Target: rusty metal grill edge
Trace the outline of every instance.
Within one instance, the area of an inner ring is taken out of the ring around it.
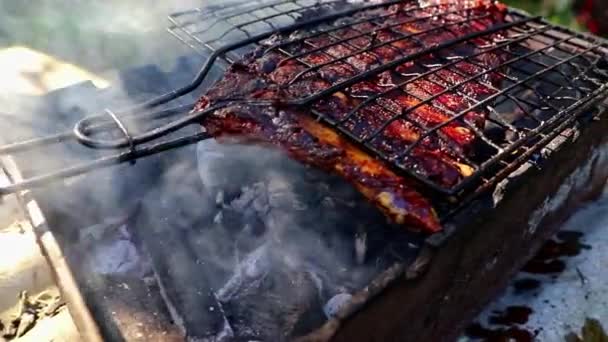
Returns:
[[[437,25],[431,31],[452,33],[453,39],[409,53],[341,81],[318,93],[291,100],[290,105],[309,105],[320,99],[346,89],[356,83],[407,62],[414,63],[422,71],[380,93],[367,98],[340,121],[317,110],[313,112],[320,120],[336,129],[365,149],[439,193],[453,195],[462,194],[473,184],[478,185],[477,192],[494,184],[535,153],[593,103],[605,98],[608,64],[605,59],[608,49],[606,41],[550,24],[538,17],[533,17],[510,9],[507,22],[461,36],[451,31],[451,26],[468,25],[484,18],[450,5],[435,5],[439,11],[433,18],[455,13],[465,20]],[[201,53],[210,55],[193,81],[186,86],[112,115],[96,115],[83,119],[75,125],[74,131],[12,144],[0,147],[1,154],[19,152],[53,143],[75,139],[86,146],[98,149],[122,149],[119,153],[37,177],[0,189],[0,195],[43,184],[51,180],[76,175],[98,168],[132,160],[209,138],[205,133],[183,136],[162,142],[155,142],[160,138],[196,122],[217,108],[212,108],[185,116],[192,105],[180,106],[166,110],[153,110],[196,89],[207,77],[212,67],[225,67],[245,52],[260,47],[263,41],[277,34],[287,35],[304,28],[306,34],[271,46],[266,52],[277,49],[287,58],[302,61],[303,54],[324,51],[326,47],[351,43],[352,37],[336,37],[333,33],[341,29],[352,29],[359,23],[371,23],[374,31],[358,31],[359,37],[367,37],[384,28],[375,22],[378,18],[359,14],[403,2],[387,1],[368,3],[347,3],[341,0],[315,1],[299,0],[261,1],[243,5],[223,5],[209,10],[197,9],[170,15],[172,24],[169,31],[182,41]],[[418,98],[419,103],[407,112],[424,105],[431,105],[450,115],[450,120],[426,130],[418,141],[397,156],[388,156],[371,143],[392,121],[403,119],[407,113],[397,113],[371,136],[360,138],[341,125],[360,108],[371,103],[385,107],[377,99],[396,90],[413,97],[404,87],[418,80],[429,81],[444,88],[439,94],[429,94],[427,98]],[[435,134],[453,121],[465,125],[484,143],[496,151],[492,156],[481,162],[466,161],[475,168],[475,173],[453,188],[442,187],[409,168],[401,160],[425,137]],[[487,119],[505,132],[511,132],[517,139],[507,144],[499,144],[462,118],[471,110],[487,110]],[[169,124],[132,136],[120,121],[130,117],[152,120],[183,115]],[[503,119],[498,107],[508,103],[537,125],[526,129],[518,128]],[[322,35],[330,36],[332,40],[328,46],[315,46],[299,55],[288,51],[286,46]],[[466,97],[470,107],[455,113],[436,102],[439,96],[452,93]],[[399,34],[395,40],[354,50],[352,55],[363,53],[373,54],[376,48],[398,41],[416,42],[418,36],[431,33],[427,31],[414,34]],[[459,89],[475,82],[495,91],[489,97],[482,99],[473,98]],[[485,41],[484,47],[476,46],[469,55],[445,57],[441,54],[456,46],[475,44]],[[507,60],[492,68],[483,65],[478,59],[482,55],[495,52],[508,56]],[[96,139],[91,135],[107,130],[119,131],[125,138],[108,140]],[[429,78],[438,75],[437,71],[446,71],[464,79],[452,84],[441,78]],[[474,65],[482,71],[470,74],[457,67],[463,61]],[[441,62],[434,65],[423,65],[419,57],[432,55]],[[500,76],[502,84],[499,88],[482,80],[490,76]],[[538,82],[553,85],[551,94],[539,93]],[[328,63],[345,63],[346,57],[332,57]],[[324,13],[311,19],[301,19],[308,13]],[[411,6],[402,11],[416,13],[421,7]],[[321,67],[308,64],[306,73]],[[423,19],[413,16],[405,21],[414,22]],[[526,69],[533,64],[539,69]],[[497,33],[503,40],[495,40]]]

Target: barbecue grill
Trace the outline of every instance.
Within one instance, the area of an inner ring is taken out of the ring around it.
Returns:
[[[204,57],[205,61],[192,83],[122,110],[106,110],[76,122],[72,130],[0,146],[0,154],[18,155],[72,142],[86,146],[96,158],[61,169],[36,175],[0,188],[0,194],[8,194],[119,163],[127,162],[208,139],[210,135],[197,129],[200,120],[222,106],[192,111],[194,104],[179,102],[203,91],[219,78],[227,67],[252,51],[277,52],[306,66],[298,78],[326,66],[342,64],[357,70],[347,57],[363,54],[376,58],[375,51],[380,48],[392,48],[399,57],[335,82],[327,89],[288,99],[275,99],[287,106],[314,108],[315,102],[339,92],[351,97],[350,86],[409,62],[420,72],[401,75],[403,81],[364,99],[359,106],[339,120],[320,110],[311,110],[315,118],[400,173],[414,179],[437,206],[446,230],[426,240],[434,250],[461,227],[472,225],[471,213],[477,213],[481,219],[493,207],[517,208],[511,199],[523,194],[512,177],[515,171],[530,177],[541,177],[530,166],[556,167],[563,162],[563,169],[553,178],[529,187],[537,190],[544,186],[552,192],[580,165],[593,164],[579,173],[599,183],[603,173],[595,170],[606,162],[598,153],[574,154],[570,145],[602,146],[601,128],[592,125],[602,112],[599,105],[606,97],[608,76],[607,43],[597,37],[575,32],[513,9],[508,9],[506,21],[481,30],[474,29],[485,17],[459,5],[413,2],[402,10],[407,19],[387,24],[374,11],[387,8],[402,1],[353,2],[337,0],[317,1],[258,1],[245,4],[229,3],[176,13],[170,16],[172,34]],[[461,124],[475,133],[479,154],[465,161],[474,171],[452,188],[439,184],[405,162],[413,150],[428,137],[442,137],[441,129],[453,123]],[[358,305],[349,306],[335,319],[328,322],[311,336],[328,338],[336,333],[337,326],[405,275],[408,280],[419,279],[431,262],[431,252],[425,248],[414,262],[390,267],[356,297]],[[423,106],[432,106],[450,115],[449,121],[433,127],[417,126],[423,132],[416,142],[398,153],[389,153],[378,146],[376,139],[394,121],[407,119],[407,114]],[[361,108],[374,105],[395,114],[368,136],[358,136],[345,123]],[[482,233],[473,239],[467,229],[451,241],[486,239],[488,249],[496,247],[508,224],[493,221],[495,237]],[[403,112],[396,112],[381,100],[396,92],[415,98],[419,104]],[[547,209],[537,219],[545,224],[524,235],[526,239],[545,237],[564,213],[559,213],[547,223],[541,219],[554,212]],[[407,92],[407,85],[423,80],[440,87],[443,91],[422,96]],[[468,106],[458,111],[450,110],[438,100],[449,93],[464,97]],[[527,214],[512,222],[528,226],[528,217],[544,201],[543,194],[533,195],[529,206],[519,208]],[[432,28],[407,35],[394,29],[399,24],[432,21]],[[327,47],[345,44],[353,50],[351,56],[337,57],[323,52]],[[483,111],[487,116],[485,127],[477,127],[464,119],[471,111]],[[488,53],[506,56],[498,66],[489,67],[481,62]],[[321,66],[306,63],[306,55],[324,53],[329,60]],[[381,300],[362,319],[386,312],[392,306]],[[491,91],[479,99],[465,90],[470,86],[483,86]],[[423,38],[440,33],[453,38],[428,46]],[[392,41],[379,43],[375,38],[378,33],[387,30],[396,37]],[[403,42],[415,47],[416,52],[405,54],[393,43]],[[330,41],[323,46],[309,44],[310,39],[326,37]],[[461,254],[453,241],[442,255]],[[408,284],[399,284],[395,298],[404,298]],[[568,191],[563,204],[582,200]],[[498,285],[509,272],[500,276],[492,275],[481,280],[496,280]],[[590,126],[579,138],[572,127]],[[501,260],[522,252],[522,248],[513,248]],[[388,322],[378,333],[389,334],[393,328]],[[470,252],[486,256],[489,250],[474,248]],[[341,338],[347,340],[357,329],[351,327]],[[509,195],[497,200],[497,187]],[[501,261],[507,270],[516,267],[513,262]],[[472,32],[463,36],[455,32],[457,27]],[[459,279],[466,284],[472,276],[464,273]],[[268,105],[268,101],[247,102],[252,105]],[[420,319],[426,327],[433,319],[424,317]],[[278,36],[291,38],[273,43],[273,38]],[[439,256],[437,263],[446,265],[445,256]],[[521,236],[504,240],[516,244]],[[471,307],[480,306],[485,299],[478,299]],[[356,43],[359,38],[367,42],[364,47]],[[444,319],[455,317],[447,309]],[[533,249],[537,242],[521,245]],[[477,267],[481,261],[473,260],[468,263]],[[475,72],[461,66],[473,65]],[[422,10],[433,15],[419,16]],[[433,293],[425,293],[420,298],[428,298]],[[229,102],[246,101],[237,97]],[[497,78],[499,82],[489,82],[488,78]],[[452,74],[457,81],[445,79]]]
[[[114,112],[108,109],[104,114],[91,116],[76,123],[73,131],[6,145],[0,149],[2,153],[14,153],[72,139],[92,148],[121,150],[125,152],[98,159],[92,162],[36,177],[3,189],[4,193],[37,185],[56,178],[71,176],[115,163],[125,162],[208,138],[204,132],[159,143],[153,141],[198,121],[217,107],[184,116],[191,106],[186,105],[163,110],[153,110],[213,81],[212,69],[225,67],[245,52],[257,47],[265,40],[276,34],[290,34],[305,29],[308,33],[294,40],[270,47],[309,66],[298,77],[324,66],[341,63],[348,65],[347,58],[363,53],[373,55],[375,49],[385,46],[398,50],[391,42],[405,42],[416,45],[418,51],[357,74],[322,91],[288,101],[288,105],[307,106],[338,91],[344,91],[357,82],[411,61],[420,69],[420,73],[407,76],[404,81],[370,97],[339,121],[314,109],[319,119],[402,172],[420,181],[433,190],[448,195],[460,194],[474,183],[486,190],[519,166],[576,119],[577,115],[602,98],[606,91],[606,43],[597,38],[552,25],[542,19],[511,10],[506,23],[464,36],[455,35],[451,29],[461,26],[472,28],[483,16],[467,17],[467,9],[453,9],[441,5],[413,6],[405,11],[412,13],[412,18],[384,27],[374,23],[381,19],[365,13],[401,2],[389,1],[367,3],[278,1],[189,11],[172,14],[170,32],[203,54],[212,52],[191,84],[127,109]],[[370,135],[363,138],[355,136],[344,124],[358,109],[372,103],[392,112],[379,100],[396,90],[421,101],[409,111],[425,106],[441,106],[436,99],[451,91],[466,98],[471,105],[458,113],[441,108],[452,116],[448,122],[426,129],[415,143],[397,155],[388,155],[372,143],[391,122],[405,117],[407,113],[398,113]],[[475,132],[490,153],[481,162],[467,161],[474,168],[475,172],[453,188],[441,186],[406,166],[403,161],[418,144],[452,122],[460,122]],[[374,37],[379,31],[403,24],[432,19],[437,24],[432,29],[408,35],[392,30],[397,37],[387,42],[374,43]],[[356,49],[350,56],[336,58],[330,55],[330,60],[320,66],[306,63],[303,57],[338,44],[348,44]],[[183,116],[167,124],[138,134],[129,131],[124,121],[132,117],[143,120],[152,120],[177,115]],[[493,128],[501,130],[503,134],[489,134],[461,119],[474,110],[487,110]],[[444,88],[442,92],[422,98],[406,92],[407,85],[419,80],[425,80]],[[287,46],[320,36],[327,36],[334,39],[325,46],[313,46],[299,54],[289,53]],[[489,53],[504,53],[509,59],[490,70],[480,63],[480,58]],[[493,90],[492,95],[480,100],[472,98],[463,88],[478,83]],[[425,47],[421,36],[440,33],[452,33],[455,39]],[[483,44],[481,53],[458,55],[453,47],[477,46]],[[436,6],[438,12],[432,16],[415,17],[416,10]],[[123,135],[120,139],[106,140],[93,136],[105,131]],[[495,74],[500,76],[502,85],[495,88],[482,80]],[[479,68],[476,74],[468,74],[459,66],[464,60]],[[463,80],[449,85],[440,71],[460,76]],[[522,116],[526,125],[515,125],[508,116],[514,111]],[[370,40],[369,46],[360,48],[349,43],[358,38]],[[449,22],[449,14],[465,15],[466,21]],[[366,31],[355,29],[361,23],[373,24],[372,28]],[[353,34],[345,38],[335,34],[345,29],[352,30]],[[430,56],[424,64],[416,60]]]

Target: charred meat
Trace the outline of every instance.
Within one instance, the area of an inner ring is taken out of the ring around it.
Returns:
[[[354,140],[368,141],[378,150],[437,184],[451,188],[475,171],[467,162],[475,154],[476,130],[485,126],[486,112],[466,110],[476,101],[493,94],[495,81],[488,70],[500,64],[501,55],[481,52],[475,42],[456,46],[439,54],[429,54],[387,70],[377,68],[423,50],[429,46],[456,39],[460,36],[485,30],[504,20],[505,8],[496,2],[478,0],[451,4],[439,2],[420,8],[418,4],[406,1],[401,4],[359,13],[353,19],[357,24],[326,33],[310,35],[304,32],[270,38],[261,48],[230,67],[222,78],[198,102],[195,111],[218,108],[201,123],[215,137],[236,136],[246,141],[277,146],[299,161],[340,175],[351,182],[362,193],[396,223],[427,232],[436,232],[441,229],[438,217],[430,201],[417,190],[413,180],[396,173],[386,164],[360,148]],[[367,77],[355,83],[350,82],[338,91],[318,97],[306,106],[293,104],[300,100],[312,97],[365,72]],[[349,132],[350,138],[317,121],[315,115],[322,115],[341,125]],[[458,62],[448,69],[433,70],[436,66],[463,55],[476,55],[472,60]],[[487,75],[472,81],[466,80],[479,72]],[[438,126],[434,135],[424,133]],[[455,114],[466,112],[455,119]]]

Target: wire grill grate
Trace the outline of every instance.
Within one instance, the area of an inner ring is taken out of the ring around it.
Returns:
[[[535,151],[542,147],[541,140],[547,134],[559,134],[555,130],[560,123],[572,118],[577,109],[605,93],[608,68],[605,42],[554,26],[541,19],[510,11],[503,23],[487,25],[492,16],[488,11],[476,11],[477,3],[468,8],[460,4],[434,4],[423,8],[414,3],[401,7],[399,12],[385,10],[396,2],[385,2],[381,5],[363,6],[347,18],[332,18],[299,31],[288,32],[270,42],[255,38],[245,50],[262,49],[265,55],[279,54],[281,64],[293,63],[299,72],[286,83],[289,94],[296,94],[285,103],[311,106],[316,116],[386,162],[442,193],[455,194],[497,172],[514,169],[514,155]],[[173,24],[171,31],[198,51],[219,51],[215,43],[230,44],[229,37],[236,33],[251,38],[260,33],[260,23],[266,24],[268,31],[276,31],[278,21],[296,23],[307,11],[329,7],[335,12],[341,2],[332,1],[314,4],[296,1],[266,3],[253,19],[233,24],[219,34],[195,28],[197,22],[208,22],[202,12],[181,13],[171,17]],[[456,184],[440,184],[411,162],[411,156],[430,140],[450,141],[444,132],[452,126],[468,130],[475,136],[476,155],[459,154],[456,158],[458,164],[474,170]],[[405,148],[387,148],[385,132],[395,122],[413,126],[419,137]],[[352,92],[370,78],[376,78],[386,72],[393,74],[399,80],[372,94],[359,95]],[[366,111],[391,113],[371,131],[355,132],[357,116]],[[412,118],[417,112],[431,107],[450,118],[430,127]],[[339,116],[335,112],[335,106],[323,111],[318,104],[333,96],[346,97],[355,104]],[[331,86],[312,92],[289,92],[289,86],[301,91],[304,79],[313,75]],[[248,8],[235,8],[222,16],[215,15],[209,26],[219,25],[247,12]],[[487,121],[481,127],[466,118],[474,113],[481,113]],[[293,8],[284,13],[276,13],[276,7],[289,4]],[[404,99],[410,104],[407,109],[393,104],[398,99]],[[450,96],[463,99],[459,104],[450,106]],[[349,75],[336,80],[329,78],[332,73]],[[399,29],[405,25],[421,29],[406,31]],[[355,63],[368,59],[369,63],[362,68]],[[226,62],[233,62],[235,58],[223,53]],[[488,59],[502,59],[497,63],[488,63]]]
[[[211,108],[184,116],[189,106],[164,109],[159,108],[211,81],[210,71],[225,68],[254,50],[263,57],[278,58],[280,66],[291,65],[299,71],[281,84],[289,95],[280,101],[285,105],[311,108],[312,114],[397,170],[415,178],[429,188],[443,194],[462,195],[474,185],[477,192],[494,184],[536,153],[594,103],[604,99],[608,77],[607,45],[605,41],[550,24],[542,19],[509,9],[504,19],[494,21],[491,13],[478,7],[479,1],[453,2],[437,2],[424,6],[414,1],[390,1],[358,2],[339,0],[257,0],[245,4],[229,3],[176,13],[170,16],[172,34],[206,57],[205,62],[192,82],[180,88],[126,110],[91,116],[77,123],[73,131],[1,146],[0,153],[17,153],[49,144],[75,140],[91,148],[121,150],[116,154],[47,174],[1,189],[2,194],[92,170],[99,167],[131,160],[208,138],[204,133],[163,142],[157,140],[194,123],[218,108]],[[428,174],[418,165],[415,156],[429,144],[436,142],[448,147],[450,158],[464,173],[458,181],[448,184]],[[179,116],[168,124],[134,135],[120,122],[132,116],[147,122]],[[387,144],[387,131],[396,125],[407,126],[417,137],[406,147]],[[383,113],[382,119],[370,129],[360,130],[356,124],[363,111]],[[466,132],[472,138],[471,147],[457,149],[454,139],[453,130]],[[381,89],[369,92],[362,91],[370,79],[377,80],[390,73],[391,79]],[[418,117],[421,111],[430,111],[444,118],[437,122],[426,122]],[[322,80],[325,86],[302,92],[302,85],[312,79]],[[329,102],[345,100],[350,104],[338,112],[327,106]],[[114,132],[114,138],[103,140],[96,135],[109,131]],[[409,105],[395,105],[399,100]],[[232,101],[248,101],[237,97]]]

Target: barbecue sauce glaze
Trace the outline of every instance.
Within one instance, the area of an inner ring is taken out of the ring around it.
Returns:
[[[466,110],[472,105],[462,93],[475,100],[492,94],[493,73],[462,85],[466,74],[484,72],[479,63],[489,68],[501,62],[500,55],[482,54],[475,65],[464,61],[454,64],[453,69],[444,69],[420,77],[420,63],[436,62],[436,56],[429,54],[400,65],[392,70],[372,72],[363,80],[301,107],[293,103],[321,93],[330,87],[404,56],[429,48],[416,42],[422,41],[434,45],[476,31],[484,30],[504,19],[505,7],[490,1],[468,1],[457,4],[440,4],[422,9],[411,2],[356,14],[355,20],[371,16],[382,18],[386,23],[381,27],[364,22],[334,33],[333,37],[323,34],[308,38],[299,38],[307,33],[271,37],[262,47],[230,67],[221,79],[199,100],[194,111],[215,108],[201,123],[216,138],[237,137],[244,143],[266,144],[281,148],[293,158],[309,165],[338,174],[353,184],[366,198],[374,203],[394,222],[412,229],[431,233],[441,231],[440,220],[430,201],[417,190],[414,181],[396,173],[384,162],[358,147],[342,134],[315,119],[319,113],[340,124],[353,138],[369,142],[375,148],[401,165],[442,186],[453,187],[476,170],[465,161],[474,154],[475,129],[484,129],[486,112]],[[455,46],[453,54],[476,53],[475,48],[470,46]],[[463,117],[448,123],[453,113],[466,112]],[[353,38],[346,42],[336,41],[334,36]],[[450,31],[437,28],[451,23],[454,27]],[[425,134],[428,130],[443,124],[434,134]],[[417,40],[402,38],[415,34],[419,35]],[[471,16],[479,19],[466,21]],[[410,154],[401,156],[406,149]]]

